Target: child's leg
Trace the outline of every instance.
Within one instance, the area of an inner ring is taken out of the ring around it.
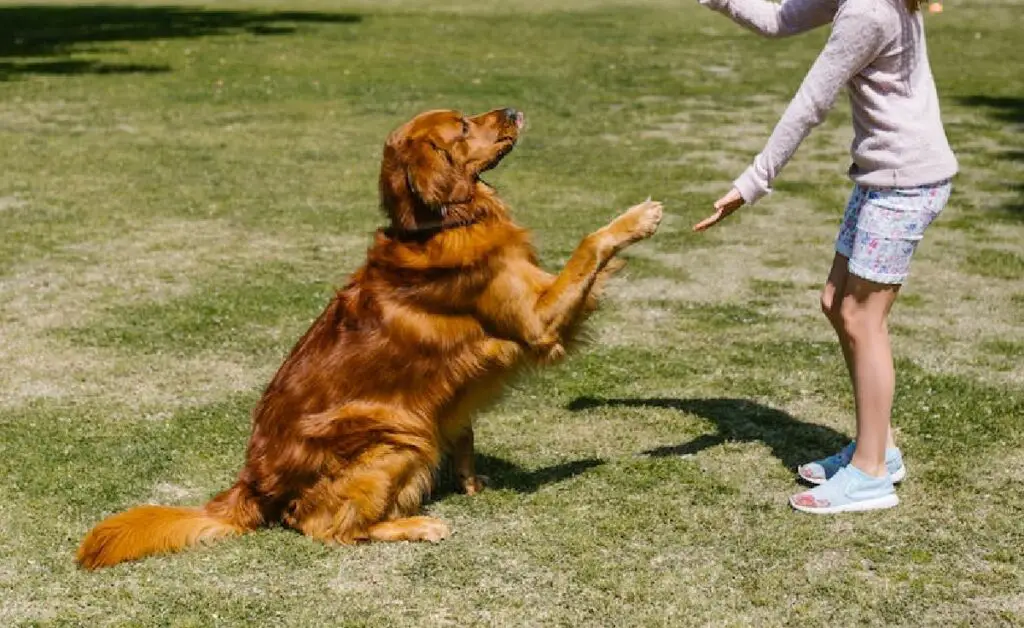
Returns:
[[[905,475],[902,458],[894,447],[891,461],[887,461],[887,445],[893,446],[890,426],[895,379],[887,325],[888,314],[907,275],[912,255],[926,228],[944,207],[950,192],[949,181],[915,188],[886,188],[870,189],[856,186],[848,204],[837,241],[832,271],[822,295],[822,308],[837,332],[854,388],[857,419],[857,447],[849,446],[835,456],[800,467],[801,477],[820,486],[791,497],[790,502],[797,509],[818,514],[827,514],[893,507],[899,501],[893,490],[893,483]]]
[[[821,307],[822,311],[828,319],[837,334],[847,368],[853,378],[848,339],[844,336],[841,312],[841,306],[846,290],[846,285],[849,275],[848,268],[849,258],[836,252],[829,275],[821,295]]]
[[[823,474],[822,483],[815,489],[792,496],[789,501],[794,508],[817,514],[827,514],[894,507],[900,501],[893,491],[894,471],[887,463],[887,445],[891,438],[890,424],[895,380],[892,356],[887,327],[887,316],[898,293],[900,285],[876,283],[851,274],[838,272],[835,265],[822,299],[823,308],[833,323],[843,349],[854,390],[857,421],[856,447],[849,446],[830,458],[800,468],[800,475],[813,482],[812,475]],[[810,473],[813,465],[821,466],[816,473]],[[837,263],[846,259],[843,255],[837,255]],[[842,293],[837,290],[841,282]]]
[[[885,459],[887,445],[891,445],[891,414],[895,383],[895,376],[887,323],[887,317],[900,289],[899,285],[877,283],[848,274],[839,310],[839,323],[836,327],[847,360],[854,391],[857,423],[856,449],[851,463],[868,475],[883,477],[888,474]]]
[[[836,332],[855,394],[857,390],[857,377],[853,361],[850,336],[846,331],[843,313],[844,304],[847,300],[847,287],[851,279],[858,283],[872,283],[849,274],[848,268],[849,260],[845,255],[836,252],[829,275],[821,295],[821,308]],[[887,430],[886,447],[893,450],[896,446],[891,425]],[[851,305],[851,317],[863,318]],[[893,302],[890,301],[883,318],[887,316]],[[873,284],[885,288],[893,287],[885,284]],[[886,327],[885,342],[888,347],[888,335]],[[858,288],[857,292],[863,292],[865,288]],[[897,291],[900,286],[895,286]]]
[[[821,295],[821,308],[836,332],[853,388],[857,390],[857,381],[850,336],[847,332],[842,313],[842,305],[847,292],[847,285],[851,277],[848,268],[849,261],[846,255],[838,252],[834,258],[831,270]],[[838,470],[851,462],[854,452],[855,443],[851,443],[837,453],[799,466],[797,470],[802,479],[813,484],[821,484],[833,476]],[[885,466],[895,482],[901,481],[905,474],[901,454],[895,444],[891,426],[887,429]]]

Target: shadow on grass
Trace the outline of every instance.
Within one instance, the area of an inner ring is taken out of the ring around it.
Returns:
[[[603,460],[591,458],[562,463],[534,470],[528,470],[516,464],[501,458],[486,454],[476,453],[476,472],[488,479],[487,488],[492,489],[503,489],[525,494],[533,493],[546,485],[559,483],[580,475],[588,470],[604,464]],[[454,471],[450,465],[450,461],[445,462],[433,500],[440,499],[457,491]]]
[[[603,407],[647,407],[672,409],[699,416],[715,423],[718,428],[717,434],[701,436],[693,440],[675,445],[660,447],[643,452],[647,455],[659,457],[691,455],[729,441],[759,441],[770,447],[774,456],[788,468],[831,454],[849,442],[849,437],[825,426],[804,423],[786,412],[747,400],[722,398],[718,399],[676,399],[672,398],[604,399],[580,397],[568,406],[573,412]]]
[[[579,475],[590,469],[602,465],[604,461],[597,459],[584,459],[559,464],[530,471],[503,459],[485,454],[477,454],[478,473],[489,477],[489,486],[499,489],[508,489],[523,493],[532,493],[546,485],[562,482]]]
[[[52,6],[16,6],[0,7],[0,59],[15,59],[11,61],[0,61],[0,81],[25,74],[74,75],[78,74],[153,73],[170,71],[168,66],[106,63],[69,58],[75,52],[97,52],[96,44],[102,43],[203,37],[243,32],[259,35],[281,35],[295,32],[295,23],[355,23],[361,20],[360,15],[344,13],[229,11],[187,7],[115,5]],[[64,57],[56,62],[40,58]]]
[[[1016,124],[1024,124],[1024,97],[1004,97],[981,95],[958,97],[959,103],[966,106],[986,108],[991,110],[993,116],[1003,121]]]
[[[0,81],[5,80],[17,75],[33,74],[37,75],[116,74],[154,74],[171,71],[168,66],[133,64],[110,64],[93,61],[77,60],[63,60],[44,62],[0,62]]]
[[[1018,132],[1024,131],[1024,97],[1004,97],[980,95],[962,97],[958,99],[959,103],[966,106],[986,109],[988,114],[995,119],[1017,127]],[[1007,186],[1015,193],[1015,197],[1002,207],[1009,215],[1019,220],[1024,220],[1024,183],[1017,181],[1007,182]],[[998,159],[1020,162],[1024,162],[1024,151],[1017,149],[1005,151],[999,154]]]

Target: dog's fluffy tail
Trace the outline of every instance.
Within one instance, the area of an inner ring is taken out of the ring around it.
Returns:
[[[213,499],[204,509],[147,505],[133,508],[105,519],[89,532],[78,549],[76,558],[81,567],[95,569],[156,554],[178,551],[201,542],[240,534],[258,527],[263,522],[258,505],[246,486],[239,483]]]

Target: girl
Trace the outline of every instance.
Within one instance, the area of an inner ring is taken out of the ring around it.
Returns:
[[[699,0],[701,4],[723,13],[745,27],[770,38],[793,35],[832,22],[831,35],[759,156],[733,184],[733,189],[714,204],[714,213],[694,227],[695,232],[710,228],[745,204],[752,204],[770,192],[772,182],[813,127],[821,123],[845,85],[852,105],[854,132],[849,173],[855,184],[839,231],[832,267],[821,296],[821,307],[837,333],[854,389],[857,439],[832,456],[798,467],[799,476],[818,487],[790,497],[790,504],[798,510],[821,514],[889,508],[899,504],[893,485],[907,475],[900,451],[895,445],[890,424],[895,377],[887,325],[888,314],[907,275],[911,257],[927,226],[945,206],[958,165],[942,127],[936,91],[927,56],[919,0],[785,0],[781,5],[765,0]]]

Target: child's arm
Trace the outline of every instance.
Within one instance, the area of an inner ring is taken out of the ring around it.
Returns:
[[[775,128],[762,152],[755,158],[753,163],[733,184],[733,189],[715,204],[715,214],[695,226],[695,230],[703,230],[717,223],[744,204],[754,203],[770,192],[773,181],[811,130],[823,121],[844,85],[878,56],[888,40],[886,25],[888,16],[880,15],[879,9],[869,0],[846,0],[843,9],[836,15],[829,39]]]
[[[737,23],[759,34],[769,37],[783,37],[798,34],[831,22],[838,7],[838,0],[784,0],[781,4],[767,0],[698,0],[701,4],[727,15]]]
[[[889,17],[881,15],[879,10],[869,0],[847,0],[841,12],[836,16],[830,37],[773,131],[763,151],[755,158],[754,163],[733,183],[746,203],[753,203],[770,192],[772,182],[811,130],[822,122],[833,106],[839,93],[849,80],[877,57],[887,40],[885,21]]]

